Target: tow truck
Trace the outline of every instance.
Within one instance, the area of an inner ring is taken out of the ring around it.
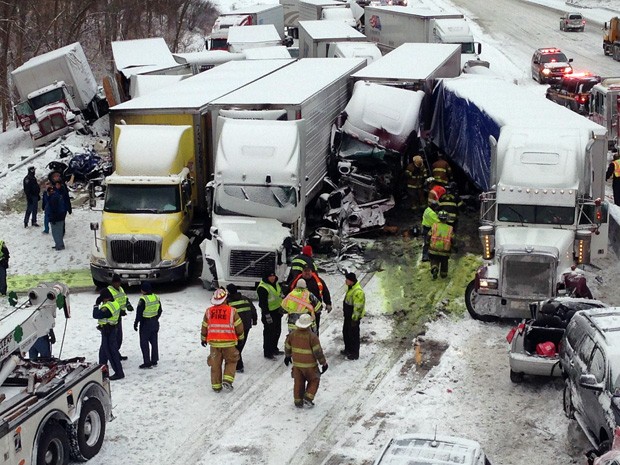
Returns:
[[[20,303],[14,293],[9,299],[12,307],[3,299],[0,303],[0,456],[5,464],[44,464],[63,465],[68,463],[69,459],[85,461],[95,456],[101,448],[105,436],[106,422],[112,420],[112,408],[107,367],[94,363],[87,362],[81,357],[62,360],[53,357],[34,360],[25,359],[25,355],[40,337],[47,336],[54,326],[57,309],[63,309],[66,318],[70,318],[69,289],[64,283],[42,283],[28,292],[27,298]]]
[[[590,92],[595,85],[601,82],[601,77],[587,72],[575,73],[563,76],[557,83],[552,83],[546,92],[546,98],[554,102],[566,107],[575,112],[585,116],[589,115],[589,108]]]

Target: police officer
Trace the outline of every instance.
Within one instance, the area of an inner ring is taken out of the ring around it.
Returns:
[[[35,166],[29,166],[27,175],[23,178],[23,187],[27,202],[27,206],[24,221],[24,227],[28,228],[28,223],[31,217],[32,226],[38,227],[37,218],[38,202],[40,199],[40,187],[35,175]]]
[[[148,282],[141,283],[141,291],[142,295],[139,299],[134,324],[134,330],[137,331],[139,326],[140,347],[143,357],[143,364],[139,365],[139,369],[146,369],[157,366],[159,357],[158,354],[158,342],[159,320],[162,313],[162,306],[159,298],[152,290],[152,285]]]
[[[429,248],[429,256],[431,264],[431,272],[433,279],[437,279],[438,272],[442,278],[446,278],[448,274],[448,270],[449,258],[451,253],[453,240],[453,228],[447,223],[448,215],[445,211],[441,211],[437,214],[439,222],[433,224],[428,234],[430,239]]]
[[[238,341],[236,347],[239,352],[239,359],[236,366],[236,371],[242,373],[244,372],[244,363],[242,357],[242,352],[248,338],[249,332],[253,325],[257,325],[257,312],[255,307],[251,300],[239,292],[237,287],[235,284],[229,283],[226,288],[228,292],[228,304],[236,310],[243,323],[244,333],[244,337]]]
[[[446,187],[446,192],[439,200],[439,210],[445,211],[448,215],[446,223],[453,227],[454,232],[456,232],[458,224],[458,218],[459,210],[463,210],[464,204],[458,194],[457,186],[455,182],[450,182]]]
[[[620,205],[620,152],[615,152],[613,157],[613,161],[609,165],[606,174],[606,180],[613,178],[612,185],[614,200],[615,205]]]
[[[263,331],[263,347],[264,357],[271,360],[275,360],[275,356],[283,354],[283,351],[278,349],[278,344],[281,333],[282,310],[281,306],[282,300],[282,290],[275,272],[271,271],[265,274],[262,279],[257,288],[257,292],[261,311],[261,320],[264,326]]]
[[[117,336],[119,348],[119,354],[123,339],[122,317],[127,315],[127,311],[133,311],[133,308],[127,297],[126,293],[121,285],[121,276],[114,273],[111,284],[108,289],[116,302],[119,303],[121,310],[117,326],[118,334]],[[121,360],[127,360],[127,356],[120,355]]]
[[[350,360],[356,360],[359,358],[360,340],[360,322],[365,314],[365,294],[361,286],[356,277],[355,273],[350,272],[345,274],[345,283],[347,287],[347,291],[344,298],[343,307],[344,320],[343,325],[343,337],[345,348],[340,352]]]
[[[305,267],[310,267],[313,272],[317,272],[318,269],[312,257],[313,253],[313,249],[310,245],[306,245],[302,247],[301,254],[297,255],[291,262],[291,269],[287,279],[287,283],[291,289],[295,287],[291,285],[292,281],[300,275]]]
[[[98,328],[101,333],[102,338],[99,353],[99,363],[106,366],[109,361],[114,373],[109,380],[116,380],[124,378],[124,374],[118,349],[118,345],[117,336],[118,332],[116,327],[120,314],[120,306],[113,298],[109,290],[106,288],[101,291],[98,299],[101,303],[93,307],[93,318],[98,319]]]

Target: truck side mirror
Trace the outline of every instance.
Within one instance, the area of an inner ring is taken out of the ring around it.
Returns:
[[[99,228],[99,223],[97,222],[91,222],[90,225],[90,230],[95,231],[97,231]]]

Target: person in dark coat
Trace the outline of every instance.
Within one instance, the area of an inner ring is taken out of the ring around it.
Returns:
[[[50,230],[49,214],[49,210],[48,206],[49,204],[49,200],[54,191],[52,184],[46,181],[46,187],[45,191],[42,196],[42,209],[44,213],[44,228],[42,233],[49,234]]]
[[[59,180],[57,181],[54,187],[54,191],[49,200],[48,206],[49,210],[49,219],[50,221],[52,234],[55,244],[53,248],[58,251],[63,250],[65,246],[63,238],[64,234],[64,224],[67,211],[62,192],[62,186]]]
[[[313,249],[310,245],[306,245],[302,247],[301,254],[297,255],[291,262],[291,269],[288,276],[287,281],[290,290],[294,289],[294,285],[292,286],[291,284],[302,272],[305,267],[308,266],[312,269],[313,272],[317,272],[318,269],[312,257],[313,253]]]
[[[271,360],[276,360],[275,356],[283,354],[283,351],[278,349],[278,342],[281,335],[282,307],[281,309],[282,297],[282,290],[275,272],[271,271],[266,273],[257,288],[257,292],[261,311],[261,320],[264,326],[263,333],[263,345],[264,357]]]
[[[61,173],[56,171],[52,171],[48,177],[52,185],[55,186],[59,181],[61,186],[60,192],[61,192],[65,207],[68,214],[71,215],[72,213],[72,209],[71,200],[69,194],[69,190],[66,183],[62,177]],[[63,238],[66,230],[66,222],[63,226]]]
[[[106,288],[100,291],[99,299],[102,304],[93,306],[93,318],[98,319],[98,329],[101,333],[102,337],[99,353],[99,364],[105,365],[109,362],[115,373],[108,379],[115,380],[124,378],[124,373],[118,348],[117,336],[118,332],[116,327],[120,313],[120,305],[114,300],[112,295],[109,290]]]
[[[239,339],[236,347],[239,352],[239,359],[236,367],[236,371],[242,373],[244,372],[244,363],[242,357],[242,352],[248,338],[249,332],[253,325],[257,325],[258,321],[256,308],[250,299],[239,292],[237,286],[231,283],[226,286],[228,293],[228,305],[236,309],[238,316],[242,319],[244,330],[244,337]]]
[[[302,273],[295,278],[291,284],[291,288],[294,289],[299,279],[303,278],[306,282],[307,288],[316,298],[321,304],[318,309],[315,310],[315,326],[316,334],[319,334],[321,314],[324,307],[329,314],[332,309],[332,304],[330,292],[326,283],[322,278],[308,266],[303,269]]]
[[[9,260],[10,256],[9,251],[4,241],[0,239],[0,295],[7,295],[7,270],[9,266]]]
[[[31,165],[28,169],[28,173],[23,180],[23,187],[27,202],[27,206],[24,221],[24,227],[28,227],[29,220],[31,219],[32,225],[38,227],[37,218],[38,202],[40,199],[40,187],[35,175],[35,167]]]
[[[143,357],[143,363],[138,367],[141,369],[151,368],[157,366],[159,357],[158,352],[158,342],[159,320],[162,313],[162,308],[160,299],[152,290],[150,282],[143,282],[141,285],[141,295],[136,311],[136,318],[134,324],[134,330],[139,331],[140,339],[140,346]]]

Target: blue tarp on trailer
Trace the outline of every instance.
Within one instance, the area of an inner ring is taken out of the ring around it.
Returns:
[[[460,167],[477,187],[483,191],[488,191],[489,187],[491,160],[491,147],[489,136],[499,139],[500,125],[486,113],[466,99],[458,96],[440,82],[433,91],[433,105],[434,111],[431,128],[431,135],[433,143],[445,154],[449,161]]]

